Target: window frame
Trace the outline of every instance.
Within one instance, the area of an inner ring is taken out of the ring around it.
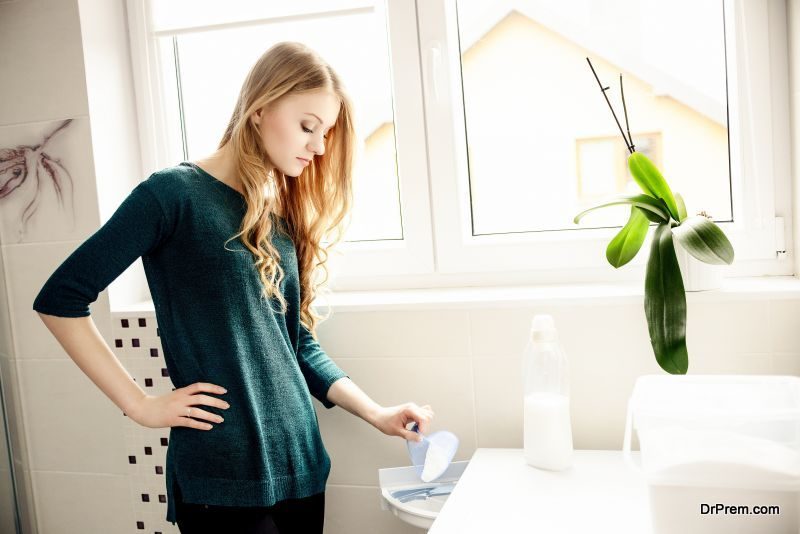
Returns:
[[[625,269],[615,270],[605,262],[605,247],[622,225],[612,228],[580,228],[567,230],[472,236],[464,117],[455,0],[386,0],[375,9],[385,9],[390,55],[396,145],[404,240],[341,242],[329,262],[332,276],[328,284],[335,290],[380,289],[472,285],[587,283],[640,280],[643,276],[650,236],[637,256]],[[776,217],[791,221],[789,138],[788,48],[785,0],[758,2],[722,0],[725,4],[728,52],[729,93],[729,127],[735,223],[719,223],[733,243],[738,257],[725,276],[793,275],[792,250],[776,259]],[[159,54],[154,45],[155,36],[148,26],[150,0],[126,0],[138,119],[142,165],[146,175],[167,165],[166,146],[177,141],[167,131],[165,100],[160,92]],[[500,16],[514,1],[501,0],[492,3]],[[748,83],[736,83],[747,75]],[[791,243],[789,227],[786,240]]]

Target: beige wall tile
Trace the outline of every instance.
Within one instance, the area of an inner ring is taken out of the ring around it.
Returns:
[[[783,353],[792,353],[800,354],[800,300],[777,300],[770,303],[769,323],[766,325],[769,337],[760,339],[765,351],[770,350]]]
[[[341,313],[333,315],[330,319],[322,324],[319,330],[320,343],[329,355],[337,358],[360,357],[370,358],[391,357],[456,357],[469,355],[469,325],[467,312],[463,310],[426,310],[422,311],[397,311]]]
[[[123,433],[124,415],[71,360],[58,361],[48,360],[22,360],[17,362],[20,379],[24,415],[30,441],[31,469],[38,470],[124,474],[126,457]]]
[[[2,375],[4,400],[6,410],[12,453],[12,457],[27,467],[29,459],[27,448],[28,439],[25,430],[25,422],[23,416],[19,377],[16,361],[12,359],[0,358],[0,371]]]
[[[645,351],[633,350],[626,346],[620,346],[610,354],[604,354],[599,351],[573,351],[570,357],[571,385],[571,409],[574,445],[576,449],[600,449],[607,450],[620,449],[622,445],[627,404],[638,376],[649,374],[663,374],[649,348]]]
[[[598,368],[603,372],[607,369],[617,369],[623,357],[622,353],[641,355],[632,361],[640,370],[652,364],[652,368],[657,369],[650,342],[643,308],[639,303],[611,304],[565,309],[558,326],[560,339],[569,359],[572,373],[585,372],[582,368],[586,366],[590,369]]]
[[[97,189],[93,164],[89,117],[74,117],[68,121],[62,120],[26,123],[0,127],[0,147],[36,147],[48,139],[39,156],[59,165],[51,165],[55,170],[56,175],[53,179],[45,172],[38,172],[40,160],[26,167],[27,176],[21,185],[0,200],[0,241],[7,246],[14,244],[84,240],[94,233],[99,226]]]
[[[531,322],[535,312],[526,308],[501,308],[499,309],[473,309],[469,312],[471,332],[472,355],[479,357],[520,357],[528,339]]]
[[[773,363],[772,368],[773,373],[777,374],[786,375],[800,376],[800,352],[784,353],[778,353],[772,354],[772,359]]]
[[[32,476],[30,470],[21,462],[14,460],[17,489],[17,496],[20,515],[20,521],[22,528],[23,534],[35,534],[39,532],[36,517],[35,500],[33,490]]]
[[[742,300],[743,301],[709,302],[689,302],[687,313],[687,344],[690,354],[705,353],[763,352],[772,350],[771,330],[769,326],[770,302],[762,300]]]
[[[16,348],[17,358],[48,358],[61,359],[67,355],[33,309],[33,301],[47,280],[63,261],[79,246],[81,242],[63,242],[44,244],[18,245],[4,247],[7,264],[7,278],[9,282],[9,308],[11,312]],[[107,291],[103,291],[95,302],[90,305],[90,310],[100,331],[104,338],[110,337],[110,317]]]
[[[9,358],[17,357],[14,353],[10,309],[8,295],[6,277],[6,267],[2,247],[0,247],[0,354],[4,355]]]
[[[325,534],[420,534],[426,531],[412,526],[399,519],[388,510],[382,510],[380,506],[380,492],[377,486],[367,487],[330,485],[326,487]]]
[[[4,55],[3,69],[6,74],[0,109],[3,124],[11,124],[33,121],[88,115],[88,107],[78,9],[76,0],[33,0],[0,4],[0,49],[15,52]]]
[[[600,301],[596,303],[576,304],[551,304],[530,308],[475,309],[470,311],[472,347],[472,354],[477,357],[521,357],[529,338],[532,318],[537,314],[548,314],[553,316],[560,340],[567,351],[588,349],[596,353],[606,347],[612,350],[624,343],[636,348],[649,347],[646,321],[642,305],[630,302],[615,304]]]
[[[690,374],[710,374],[714,375],[723,374],[760,375],[773,373],[773,361],[770,353],[755,353],[721,352],[714,351],[694,355],[690,352]]]
[[[4,454],[3,458],[3,462],[0,466],[0,532],[5,532],[13,534],[16,530],[16,509],[14,491],[14,486],[12,482],[12,475],[11,466],[8,462],[9,457],[4,447],[0,444],[0,452]],[[0,432],[0,438],[5,439],[4,433]]]
[[[521,448],[523,443],[523,380],[521,368],[522,356],[514,358],[474,358],[475,378],[476,417],[478,441],[477,447]]]
[[[51,534],[102,534],[132,532],[138,532],[132,513],[128,483],[125,476],[37,471],[32,471],[37,504],[37,516],[40,532]]]

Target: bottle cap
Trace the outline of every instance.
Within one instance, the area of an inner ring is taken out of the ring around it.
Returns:
[[[536,341],[553,342],[558,340],[555,324],[552,316],[547,314],[538,314],[533,317],[531,328],[531,340]]]

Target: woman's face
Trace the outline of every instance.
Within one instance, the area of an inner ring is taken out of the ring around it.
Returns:
[[[267,111],[259,110],[253,116],[252,120],[259,130],[263,145],[271,162],[287,176],[295,177],[300,175],[313,158],[324,155],[327,132],[334,124],[339,113],[340,105],[338,97],[328,90],[320,90],[310,93],[290,95],[281,99]]]

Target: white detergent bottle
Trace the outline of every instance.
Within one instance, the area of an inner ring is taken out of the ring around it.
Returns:
[[[524,454],[526,462],[531,466],[551,470],[562,470],[571,467],[573,459],[573,446],[570,414],[568,365],[566,355],[559,342],[552,316],[541,314],[533,318],[530,336],[523,358],[524,396]]]

